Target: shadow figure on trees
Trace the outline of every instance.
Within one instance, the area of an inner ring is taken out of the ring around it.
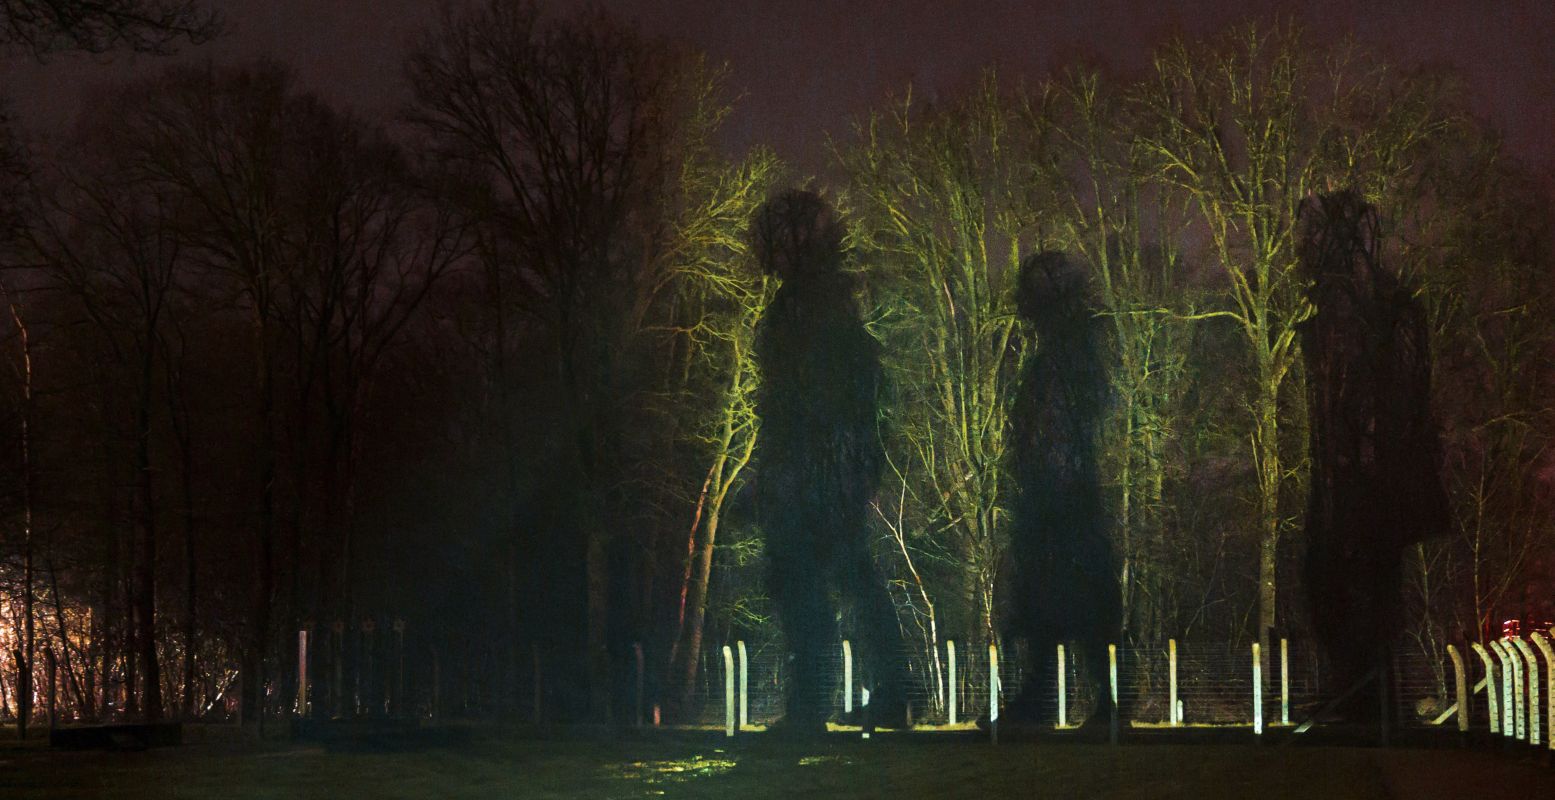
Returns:
[[[1315,633],[1326,653],[1335,689],[1347,690],[1387,660],[1387,647],[1399,632],[1402,553],[1407,546],[1448,533],[1449,509],[1440,478],[1442,458],[1438,430],[1430,411],[1431,371],[1428,328],[1422,308],[1409,289],[1380,263],[1378,222],[1374,210],[1353,192],[1346,191],[1309,199],[1302,211],[1301,260],[1316,313],[1301,330],[1309,393],[1311,477],[1307,522],[1306,586]],[[1371,717],[1379,713],[1375,683],[1344,710]]]
[[[762,429],[757,446],[756,503],[769,565],[769,586],[794,663],[783,726],[796,731],[823,730],[829,713],[838,643],[831,589],[836,588],[853,606],[858,620],[861,668],[875,680],[869,718],[882,725],[899,726],[908,723],[904,652],[894,608],[869,550],[866,517],[883,461],[876,426],[881,381],[880,348],[861,323],[850,276],[843,271],[843,226],[823,199],[808,191],[788,190],[763,203],[754,216],[749,239],[764,271],[782,280],[758,326],[754,355],[761,375],[755,405]]]
[[[1015,480],[1010,551],[1013,562],[1010,635],[1027,640],[1032,663],[1025,682],[1004,716],[1023,722],[1049,721],[1056,670],[1056,644],[1076,648],[1097,700],[1092,716],[1109,709],[1107,646],[1121,634],[1122,613],[1116,566],[1102,502],[1098,435],[1109,393],[1101,320],[1094,314],[1095,303],[1086,271],[1059,252],[1044,252],[1028,258],[1022,266],[1017,299],[1018,312],[1035,334],[1036,351],[1024,360],[1014,407],[1010,410],[1012,470]]]

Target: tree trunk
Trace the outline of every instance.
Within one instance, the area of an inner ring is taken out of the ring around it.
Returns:
[[[113,501],[108,479],[104,475],[103,482],[102,510],[104,514],[103,525],[103,565],[99,590],[99,613],[93,621],[98,633],[95,642],[96,653],[95,664],[100,671],[97,683],[101,694],[99,704],[104,721],[111,717],[113,664],[116,651],[115,639],[116,635],[114,592],[116,582],[115,571],[111,566],[119,562],[118,534],[112,516]],[[108,462],[105,454],[103,461],[105,470]]]
[[[140,543],[135,576],[135,619],[142,685],[142,707],[146,720],[157,721],[162,715],[161,679],[155,632],[156,613],[155,580],[157,553],[156,509],[151,456],[151,383],[153,376],[152,349],[149,336],[142,361],[140,403],[137,412],[137,440],[136,455],[140,504]]]
[[[589,525],[585,533],[586,538],[587,642],[587,667],[589,679],[590,712],[595,721],[608,721],[610,716],[610,671],[607,635],[609,618],[608,611],[609,585],[608,558],[605,531],[596,523]],[[600,515],[590,515],[593,520],[598,520]]]
[[[132,718],[140,714],[138,629],[136,622],[135,577],[137,550],[133,530],[125,543],[128,556],[121,564],[118,586],[123,610],[122,622],[124,627],[121,639],[121,647],[116,654],[122,665],[124,699],[123,708],[125,715]]]
[[[708,510],[703,534],[698,546],[689,587],[687,615],[680,642],[676,650],[679,662],[675,667],[675,674],[678,682],[677,707],[682,710],[688,705],[696,679],[703,639],[707,596],[721,510],[715,507]]]
[[[183,393],[181,360],[175,357],[167,341],[164,337],[161,341],[164,355],[168,412],[179,456],[181,508],[185,578],[181,637],[183,645],[181,672],[182,681],[179,705],[181,716],[191,720],[196,715],[196,653],[198,645],[196,633],[197,591],[197,552],[195,536],[192,435],[189,416]]]
[[[715,475],[721,469],[722,456],[720,455],[709,470],[699,491],[697,502],[693,510],[693,517],[687,536],[687,547],[679,582],[679,589],[674,624],[666,666],[671,674],[679,674],[680,652],[686,636],[687,610],[698,557],[698,534],[702,527],[702,519],[707,507],[711,486]]]
[[[1281,476],[1281,466],[1278,445],[1277,397],[1279,388],[1273,376],[1268,352],[1259,352],[1259,393],[1256,399],[1255,441],[1259,488],[1259,533],[1257,635],[1267,676],[1272,633],[1277,623],[1277,569],[1280,522],[1278,505]]]
[[[26,739],[32,708],[32,676],[35,648],[35,616],[33,522],[32,494],[34,479],[31,457],[31,422],[33,407],[32,365],[29,333],[16,304],[11,302],[8,309],[17,328],[21,347],[22,365],[22,405],[20,419],[20,449],[22,476],[23,526],[23,642],[21,657],[17,659],[18,679],[17,685],[18,729],[19,738]]]
[[[274,434],[274,385],[267,320],[268,311],[262,302],[257,310],[256,333],[258,353],[259,406],[257,415],[259,442],[258,452],[259,514],[255,546],[255,562],[247,647],[243,658],[241,712],[244,722],[263,724],[267,661],[271,620],[271,608],[274,595],[274,491],[275,469]]]
[[[572,424],[579,468],[585,488],[583,494],[588,507],[581,516],[585,548],[585,654],[584,665],[587,675],[590,716],[597,721],[608,721],[611,709],[608,634],[609,610],[609,564],[606,526],[613,520],[612,507],[604,478],[604,444],[608,437],[601,427],[608,423],[593,412],[594,405],[581,385],[574,354],[567,337],[563,335],[558,340],[562,377],[573,416]],[[571,330],[564,319],[558,330]]]
[[[76,701],[78,713],[88,717],[93,716],[92,702],[89,694],[85,692],[75,668],[71,653],[72,648],[65,622],[65,614],[58,586],[57,573],[51,558],[46,567],[49,574],[50,588],[57,631],[66,679]]]
[[[183,677],[182,704],[184,716],[193,718],[196,710],[196,696],[195,653],[198,645],[196,637],[197,587],[197,560],[193,504],[192,475],[192,449],[187,440],[181,443],[184,534],[185,584],[183,641],[184,645],[182,677]]]

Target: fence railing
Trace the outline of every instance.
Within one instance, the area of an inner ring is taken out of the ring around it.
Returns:
[[[1159,646],[1110,648],[1112,653],[1090,653],[1067,643],[1041,654],[1014,642],[1004,650],[955,640],[893,654],[906,668],[908,699],[919,726],[961,726],[990,721],[1017,698],[1060,731],[1093,719],[1108,694],[1115,698],[1119,725],[1136,729],[1240,725],[1256,733],[1299,725],[1349,688],[1325,682],[1315,646],[1281,639],[1262,654],[1252,645],[1169,640]],[[547,696],[574,691],[578,676],[537,646],[527,653],[490,651],[481,659],[458,658],[442,664],[434,650],[405,648],[402,627],[394,626],[358,645],[338,631],[300,635],[288,695],[273,698],[296,713],[330,716],[388,715],[452,718],[506,706],[509,719],[543,722]],[[1384,672],[1390,723],[1400,728],[1490,736],[1520,746],[1555,749],[1555,644],[1546,632],[1450,646],[1438,653],[1398,646]],[[783,716],[795,665],[781,642],[735,642],[706,649],[680,721],[738,731],[771,724]],[[823,716],[844,724],[862,722],[875,681],[861,647],[839,640],[814,667],[827,691]],[[617,688],[631,695],[624,721],[646,726],[660,721],[641,648],[636,646],[621,670],[632,674]],[[57,696],[60,722],[68,721],[61,678],[48,669],[35,691],[34,712],[54,718]]]
[[[1325,685],[1315,647],[1283,639],[1271,644],[1267,657],[1257,647],[1170,640],[1161,648],[1116,649],[1116,668],[1097,671],[1106,676],[1100,684],[1090,679],[1085,659],[1095,657],[1064,644],[1044,656],[1018,646],[997,657],[988,649],[948,640],[932,656],[921,649],[905,654],[909,677],[908,696],[918,725],[961,725],[990,718],[1021,691],[1035,691],[1038,714],[1058,729],[1073,728],[1094,715],[1103,692],[1114,693],[1122,725],[1137,728],[1212,726],[1244,726],[1260,734],[1267,728],[1295,727],[1349,687]],[[1555,644],[1541,632],[1524,638],[1510,637],[1483,645],[1449,646],[1440,655],[1397,649],[1384,673],[1392,724],[1405,729],[1482,732],[1536,747],[1555,749]],[[721,658],[709,658],[694,700],[701,712],[694,721],[727,727],[730,735],[749,727],[769,724],[782,716],[785,680],[792,667],[781,647],[736,644],[729,649],[733,682],[727,681]],[[831,687],[832,719],[846,723],[868,702],[869,681],[849,642],[840,642],[820,670]],[[1026,684],[1032,658],[1052,659],[1042,679]]]

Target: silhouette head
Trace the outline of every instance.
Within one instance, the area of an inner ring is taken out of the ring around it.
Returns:
[[[1018,314],[1041,330],[1061,327],[1089,315],[1089,277],[1082,268],[1057,251],[1045,251],[1027,258],[1022,265],[1016,299]]]
[[[790,188],[770,198],[759,207],[753,217],[749,233],[750,245],[765,273],[775,275],[786,281],[797,278],[812,277],[837,272],[843,259],[843,226],[830,205],[815,192]]]
[[[1301,239],[1298,254],[1311,275],[1330,273],[1341,275],[1368,267],[1375,273],[1380,238],[1379,223],[1374,209],[1355,191],[1347,189],[1338,192],[1310,197],[1302,204],[1299,213]],[[1363,274],[1358,273],[1348,276],[1354,279],[1365,278]]]

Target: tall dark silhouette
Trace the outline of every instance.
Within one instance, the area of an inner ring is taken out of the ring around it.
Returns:
[[[1311,199],[1303,209],[1301,256],[1316,313],[1302,328],[1302,341],[1308,376],[1312,462],[1307,531],[1306,581],[1315,632],[1327,652],[1336,687],[1347,688],[1384,660],[1400,618],[1400,560],[1405,546],[1448,532],[1448,504],[1440,481],[1441,451],[1438,430],[1430,412],[1431,369],[1427,326],[1423,311],[1408,289],[1379,262],[1376,212],[1354,193],[1346,191]],[[1354,708],[1373,714],[1376,702],[1357,702]]]
[[[836,658],[837,634],[830,591],[833,586],[854,606],[859,625],[860,663],[875,682],[871,719],[882,724],[902,724],[907,718],[902,645],[893,606],[871,556],[866,533],[867,505],[876,491],[882,459],[876,425],[881,379],[879,347],[860,321],[850,276],[843,272],[842,226],[824,200],[812,193],[790,189],[762,205],[752,222],[751,241],[764,270],[782,281],[758,327],[755,351],[761,380],[755,404],[762,428],[756,451],[758,508],[770,568],[769,585],[794,662],[792,689],[787,701],[785,724],[799,730],[821,728],[826,720],[831,692],[826,664]]]
[[[1105,699],[1107,646],[1121,631],[1121,600],[1101,496],[1098,433],[1109,391],[1100,329],[1087,273],[1060,253],[1044,252],[1027,259],[1022,266],[1017,300],[1019,313],[1036,334],[1036,352],[1025,360],[1010,422],[1012,469],[1016,481],[1011,546],[1013,564],[1011,633],[1026,640],[1034,657],[1025,683],[1006,715],[1033,722],[1041,716],[1041,699],[1054,681],[1056,644],[1077,647],[1097,696]]]

